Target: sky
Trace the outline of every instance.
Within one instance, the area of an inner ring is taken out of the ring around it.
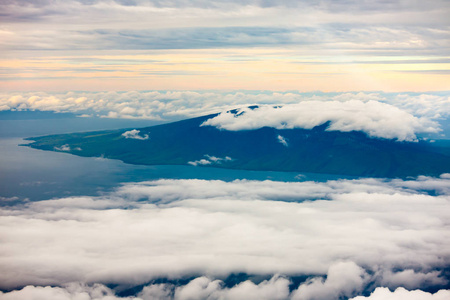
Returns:
[[[83,0],[7,0],[0,3],[0,91],[7,92],[37,91],[44,92],[83,91],[178,90],[234,90],[313,91],[336,92],[352,91],[417,92],[449,90],[450,78],[450,2],[443,0],[420,1],[416,0],[370,1],[343,0],[297,1],[247,0],[243,1],[161,0],[111,0],[107,1]]]
[[[75,114],[77,121],[124,119],[146,121],[151,125],[215,113],[203,125],[231,131],[253,130],[266,126],[277,128],[309,128],[329,122],[327,130],[362,131],[372,138],[393,139],[400,143],[427,139],[438,144],[450,136],[450,0],[303,0],[0,0],[0,111],[6,115],[25,110]],[[71,196],[70,190],[56,194],[50,186],[47,199],[34,201],[0,193],[0,300],[39,299],[54,300],[246,299],[351,300],[408,299],[439,300],[450,299],[450,173],[401,179],[371,178],[348,179],[333,177],[326,181],[314,181],[300,172],[291,183],[265,175],[263,180],[251,180],[243,174],[227,181],[194,178],[181,172],[171,179],[156,167],[144,182],[125,181],[95,194]],[[41,159],[38,155],[21,159],[17,148],[22,139],[6,140],[23,125],[29,135],[55,133],[50,127],[32,128],[34,124],[19,119],[3,123],[0,148],[11,150],[0,154],[7,165],[17,167],[18,173],[4,175],[24,188],[28,177],[20,171],[28,163],[38,178],[33,185],[52,184],[47,173],[53,163],[63,170],[49,175],[75,179],[88,187],[99,187],[103,176],[83,176],[76,168],[103,163],[111,176],[119,173],[106,158],[72,157],[65,162],[65,153],[52,153],[56,158]],[[212,167],[235,158],[207,152],[182,168]],[[151,132],[132,126],[122,136],[143,144],[152,139]],[[50,118],[58,133],[71,127]],[[274,142],[290,148],[289,140],[278,134]],[[68,143],[54,150],[69,151]],[[236,116],[226,112],[237,108]],[[248,105],[259,105],[250,111]]]

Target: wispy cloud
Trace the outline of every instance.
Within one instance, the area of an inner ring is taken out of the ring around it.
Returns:
[[[54,147],[54,150],[61,151],[66,151],[68,152],[74,150],[79,151],[83,150],[79,147],[77,147],[73,148],[69,146],[71,145],[65,144],[58,147]]]
[[[204,155],[205,158],[203,158],[199,160],[194,161],[190,161],[187,163],[194,166],[203,165],[208,165],[221,164],[224,162],[230,161],[234,160],[232,158],[227,156],[223,158],[218,157],[209,155]]]
[[[282,144],[283,146],[288,147],[289,145],[287,139],[280,135],[278,135],[277,138],[278,142]]]
[[[448,19],[450,8],[447,1],[435,0],[425,3],[398,1],[369,3],[365,1],[322,1],[318,4],[311,1],[81,1],[9,1],[0,3],[3,25],[0,29],[0,47],[3,59],[0,63],[8,72],[0,77],[1,87],[10,90],[103,90],[113,88],[117,90],[148,89],[176,89],[196,88],[201,89],[255,89],[270,88],[278,90],[300,89],[305,90],[442,90],[447,88],[449,41],[450,35]],[[105,63],[105,57],[122,56],[118,68],[99,68],[96,64]],[[423,61],[435,62],[436,66],[429,66],[427,79],[417,77],[413,71],[423,70]],[[376,61],[392,61],[393,57],[409,64],[381,64]],[[165,60],[178,68],[163,67],[158,63]],[[69,56],[80,65],[69,64],[65,60]],[[45,69],[38,69],[35,60],[40,60]],[[199,63],[195,68],[183,64],[187,62]],[[393,78],[392,71],[404,71]],[[270,73],[279,75],[276,79]],[[108,83],[100,81],[109,78]],[[161,60],[161,54],[167,57]]]

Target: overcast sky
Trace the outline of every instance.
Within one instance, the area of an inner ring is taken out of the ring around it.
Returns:
[[[0,89],[4,91],[143,90],[253,89],[259,90],[340,91],[428,91],[447,90],[450,79],[450,2],[443,0],[419,1],[269,1],[198,1],[194,0],[156,1],[110,1],[10,0],[0,2],[0,66]]]

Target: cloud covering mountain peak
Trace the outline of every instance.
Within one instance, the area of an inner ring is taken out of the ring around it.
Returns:
[[[258,129],[264,127],[272,127],[278,129],[290,129],[297,128],[310,129],[329,122],[328,131],[340,131],[344,132],[355,131],[362,131],[371,137],[393,139],[400,141],[415,141],[417,138],[416,134],[421,132],[434,133],[439,131],[439,124],[424,117],[417,117],[401,109],[389,104],[373,101],[350,100],[345,102],[337,101],[308,101],[280,106],[273,106],[267,105],[254,108],[242,108],[235,113],[230,111],[222,113],[204,122],[201,126],[214,126],[220,129],[234,131]]]

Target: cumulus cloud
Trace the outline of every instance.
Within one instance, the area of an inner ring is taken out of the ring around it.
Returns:
[[[127,131],[122,134],[126,139],[130,139],[145,140],[149,139],[149,135],[148,134],[140,135],[139,136],[140,130],[134,129],[133,130]]]
[[[326,281],[320,278],[312,278],[291,293],[289,287],[292,283],[289,279],[275,274],[270,280],[264,280],[258,284],[248,280],[227,288],[222,280],[214,280],[204,276],[195,278],[186,284],[176,285],[171,283],[146,285],[136,296],[121,297],[116,295],[115,291],[102,284],[97,283],[92,285],[76,282],[67,284],[60,287],[40,286],[27,286],[22,289],[4,293],[0,292],[0,300],[26,300],[30,299],[43,300],[63,300],[67,299],[100,300],[202,300],[253,300],[312,299],[348,299],[348,296],[362,289],[365,280],[361,276],[368,277],[361,268],[351,263],[338,263],[330,268]],[[441,290],[433,294],[419,290],[409,291],[401,287],[392,292],[387,288],[377,288],[369,297],[358,296],[350,300],[378,299],[389,300],[417,299],[424,300],[446,300],[450,295],[450,290]]]
[[[296,297],[309,297],[316,291],[327,293],[338,292],[350,296],[369,280],[374,284],[395,288],[399,285],[415,289],[430,285],[443,286],[449,280],[439,271],[448,267],[450,258],[446,250],[449,246],[449,198],[442,186],[450,187],[449,178],[422,178],[422,185],[440,187],[427,193],[419,186],[416,190],[407,181],[372,179],[330,181],[321,183],[311,182],[284,182],[239,180],[231,182],[199,180],[163,180],[126,184],[110,194],[97,197],[74,197],[27,203],[20,207],[5,207],[1,209],[0,224],[2,243],[0,284],[2,289],[18,288],[28,285],[62,285],[75,282],[133,285],[145,284],[156,278],[178,278],[195,275],[207,275],[210,282],[196,284],[196,289],[205,293],[221,285],[214,280],[220,280],[232,273],[241,273],[266,275],[281,274],[287,276],[302,274],[328,274],[326,281],[319,276],[297,288]],[[247,282],[240,288],[247,290],[257,289]],[[281,276],[279,289],[282,294],[285,280]],[[366,273],[374,275],[367,280]],[[148,292],[157,293],[156,288]]]
[[[220,129],[233,131],[258,129],[264,127],[273,127],[279,129],[285,129],[300,128],[309,129],[329,122],[328,131],[362,131],[372,137],[395,139],[402,141],[415,141],[417,132],[438,132],[438,124],[426,118],[418,118],[394,106],[376,101],[365,102],[357,100],[344,101],[346,102],[332,101],[307,101],[280,107],[275,106],[262,106],[254,109],[244,108],[236,113],[230,112],[222,113],[204,122],[201,126],[214,126]]]
[[[352,262],[341,262],[334,265],[332,265],[328,271],[326,279],[320,278],[313,278],[301,285],[297,290],[293,292],[292,300],[326,299],[330,300],[337,299],[348,298],[363,290],[365,283],[369,276],[363,269]]]
[[[130,297],[117,297],[112,290],[103,285],[99,284],[88,285],[80,283],[71,283],[61,287],[53,287],[47,286],[43,287],[39,286],[27,286],[22,289],[5,293],[0,292],[0,299],[5,300],[24,300],[28,299],[39,300],[72,300],[76,299],[83,300],[120,300],[118,299],[127,300],[145,300],[140,298]]]
[[[204,155],[205,158],[198,160],[194,161],[190,161],[187,163],[194,166],[203,165],[221,164],[224,162],[230,161],[234,160],[232,158],[227,156],[223,158],[208,155]]]
[[[421,300],[442,300],[449,299],[450,295],[450,290],[441,290],[433,294],[419,290],[415,290],[409,291],[404,288],[399,287],[393,293],[387,288],[377,288],[369,297],[360,296],[350,299],[353,300],[366,300],[364,299],[371,300],[410,300],[414,299]]]
[[[289,287],[290,281],[287,279],[276,275],[269,280],[265,280],[258,284],[256,284],[248,280],[241,283],[231,288],[224,288],[222,280],[212,280],[206,277],[200,277],[193,280],[185,286],[179,287],[176,289],[174,299],[180,300],[201,299],[217,299],[256,300],[273,299],[275,300],[288,298],[289,294]]]

